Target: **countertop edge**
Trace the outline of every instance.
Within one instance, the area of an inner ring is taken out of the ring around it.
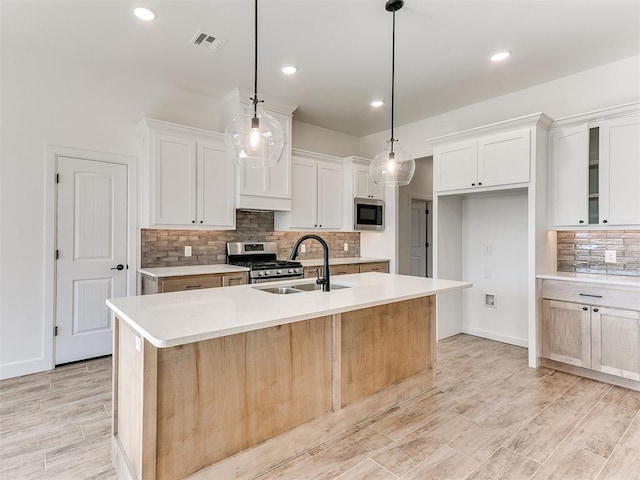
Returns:
[[[627,277],[623,276],[619,276],[592,274],[584,274],[569,272],[554,272],[556,273],[540,274],[535,275],[537,279],[544,279],[597,284],[623,286],[640,288],[640,277],[632,276]]]
[[[196,335],[178,337],[171,340],[164,340],[156,338],[132,319],[128,315],[109,300],[106,301],[107,305],[119,319],[123,320],[135,331],[157,348],[168,348],[206,340],[228,336],[301,321],[367,308],[445,293],[473,287],[472,282],[457,282],[457,284],[428,291],[397,296],[391,299],[374,300],[336,308],[323,310],[307,314],[286,316],[281,318],[268,321],[213,331]]]

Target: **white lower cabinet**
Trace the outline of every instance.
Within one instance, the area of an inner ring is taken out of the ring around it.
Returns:
[[[541,345],[541,357],[637,382],[640,381],[640,311],[635,309],[640,303],[640,293],[635,289],[598,288],[573,282],[543,281],[542,296],[555,299],[543,298],[540,328]],[[580,297],[590,303],[575,303]],[[636,386],[640,389],[640,382]]]
[[[292,203],[290,212],[275,212],[275,230],[301,229],[310,230],[320,229],[327,230],[342,230],[342,166],[341,159],[319,154],[297,150],[293,150],[292,171]]]
[[[144,143],[143,155],[140,171],[140,203],[141,207],[140,224],[142,228],[181,228],[190,227],[224,229],[235,229],[234,187],[235,183],[234,167],[229,160],[222,134],[192,128],[144,118],[139,127]]]

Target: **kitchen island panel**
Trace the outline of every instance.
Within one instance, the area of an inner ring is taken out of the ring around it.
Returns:
[[[416,374],[433,371],[433,364],[431,328],[435,310],[435,297],[426,297],[343,313],[341,320],[341,405],[344,407]]]
[[[158,349],[157,464],[157,479],[181,478],[327,412],[331,410],[332,335],[332,317],[321,317],[315,319],[164,349]]]

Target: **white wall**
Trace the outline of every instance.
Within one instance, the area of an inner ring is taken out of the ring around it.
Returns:
[[[426,143],[426,139],[438,136],[538,112],[543,112],[554,119],[628,103],[640,100],[640,56],[635,56],[562,78],[471,105],[396,128],[396,137],[402,140],[402,148],[410,152],[416,158],[432,155],[432,147]],[[361,138],[361,155],[366,156],[374,155],[383,149],[389,136],[387,131]]]
[[[91,71],[79,65],[61,64],[45,49],[38,53],[19,52],[2,42],[2,73],[0,119],[1,123],[0,138],[2,147],[0,189],[0,379],[50,369],[52,360],[44,354],[45,290],[45,183],[54,179],[45,177],[45,145],[56,145],[103,152],[137,156],[140,143],[134,131],[135,125],[145,116],[176,123],[223,132],[222,109],[218,100],[155,82],[151,79],[133,78],[113,65],[103,71]],[[349,155],[357,153],[357,140],[331,131],[298,124],[297,129],[304,132],[305,147],[314,139],[314,150]]]
[[[527,238],[528,216],[528,198],[526,189],[520,191],[482,196],[469,196],[462,199],[462,278],[473,283],[473,288],[463,290],[462,332],[526,347],[528,343],[528,242]],[[496,308],[484,307],[484,293],[496,294]],[[484,253],[484,247],[490,248],[491,253]]]
[[[293,120],[292,131],[293,147],[296,148],[313,152],[318,152],[339,157],[355,156],[359,155],[360,145],[360,138],[339,132]]]

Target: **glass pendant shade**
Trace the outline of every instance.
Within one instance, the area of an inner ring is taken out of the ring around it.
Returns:
[[[241,115],[229,122],[225,131],[225,142],[227,149],[231,154],[233,163],[242,167],[257,168],[263,168],[272,167],[278,164],[284,150],[285,136],[281,126],[275,118],[263,111],[259,103],[256,115],[251,107]]]
[[[387,186],[403,186],[409,184],[415,172],[415,162],[412,156],[407,152],[397,147],[397,141],[392,152],[389,146],[382,152],[375,156],[369,166],[369,173],[372,180],[376,185]]]

